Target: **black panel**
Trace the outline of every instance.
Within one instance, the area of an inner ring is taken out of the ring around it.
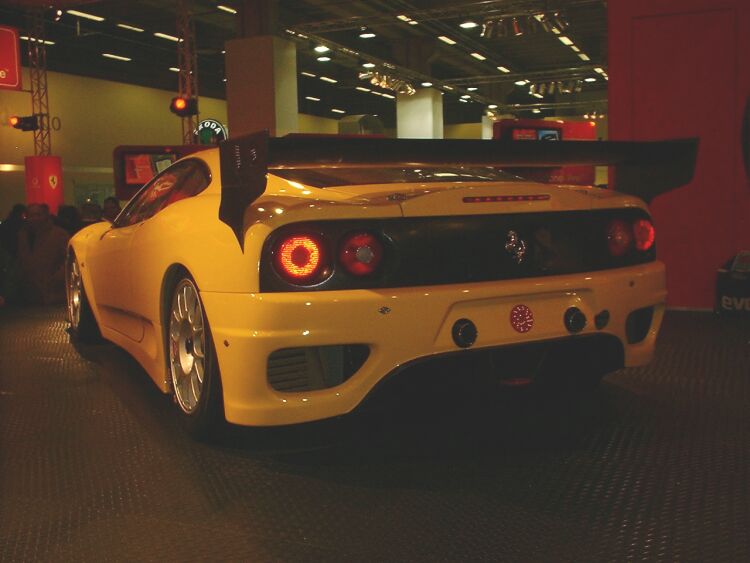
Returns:
[[[643,210],[635,209],[466,216],[402,218],[377,220],[349,220],[291,224],[274,231],[265,242],[260,269],[260,290],[265,292],[401,287],[464,283],[560,275],[624,267],[655,260],[655,246],[646,252],[633,251],[619,258],[610,257],[607,247],[606,228],[610,220],[616,217],[631,221],[648,215]],[[327,245],[324,254],[331,259],[326,280],[317,280],[316,285],[302,287],[289,284],[276,273],[273,266],[273,251],[278,241],[287,235],[300,232],[317,234]],[[357,278],[349,274],[335,262],[338,252],[337,243],[350,232],[369,231],[379,236],[386,249],[380,273],[373,277]],[[505,247],[510,231],[514,231],[528,247],[520,264]]]

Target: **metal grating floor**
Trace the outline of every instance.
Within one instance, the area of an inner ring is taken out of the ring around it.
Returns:
[[[706,314],[672,312],[667,315],[656,361],[648,368],[615,373],[592,397],[546,403],[492,393],[478,385],[450,388],[463,374],[441,380],[450,382],[411,409],[401,404],[388,410],[294,428],[231,430],[218,445],[195,444],[181,432],[170,405],[131,358],[112,345],[72,348],[59,308],[0,312],[0,561],[67,560],[426,561],[534,560],[564,561],[645,560],[737,561],[750,559],[750,323]]]

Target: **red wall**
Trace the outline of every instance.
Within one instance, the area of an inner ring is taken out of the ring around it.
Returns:
[[[750,249],[750,181],[745,171],[742,144],[742,126],[750,88],[750,0],[610,0],[608,4],[609,30],[609,131],[611,140],[650,140],[680,137],[700,137],[700,148],[694,181],[689,185],[655,199],[651,206],[657,229],[658,255],[667,265],[669,305],[706,308],[712,307],[716,269],[740,249]]]

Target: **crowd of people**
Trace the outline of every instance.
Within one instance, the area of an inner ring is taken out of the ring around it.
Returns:
[[[64,303],[65,299],[65,264],[68,239],[80,229],[90,224],[104,220],[114,221],[120,210],[119,201],[112,196],[104,200],[104,206],[89,202],[78,208],[68,205],[59,206],[57,215],[51,215],[48,204],[36,203],[28,205],[16,204],[0,225],[0,307],[10,304],[44,305]]]

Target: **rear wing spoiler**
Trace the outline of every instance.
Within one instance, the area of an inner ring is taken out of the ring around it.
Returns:
[[[617,191],[636,196],[648,202],[657,196],[689,183],[693,176],[699,139],[686,139],[650,142],[620,141],[559,141],[451,140],[295,136],[273,138],[265,131],[223,141],[219,146],[222,189],[219,218],[233,229],[242,247],[244,212],[249,205],[265,192],[268,169],[407,166],[415,167],[439,164],[449,166],[491,166],[501,168],[530,167],[553,167],[565,165],[587,165],[614,166]]]

